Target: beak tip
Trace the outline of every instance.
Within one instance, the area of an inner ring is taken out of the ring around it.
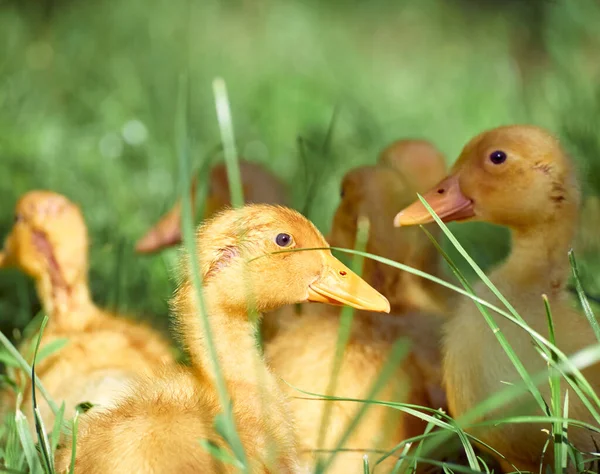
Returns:
[[[395,217],[393,223],[394,227],[401,227],[402,225],[402,221],[403,211],[400,211]]]

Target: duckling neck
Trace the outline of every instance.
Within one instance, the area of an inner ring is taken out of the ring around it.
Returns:
[[[205,288],[204,299],[213,342],[216,350],[220,368],[226,381],[246,383],[257,385],[271,385],[276,383],[274,378],[267,368],[258,349],[255,333],[255,327],[248,319],[246,312],[232,309],[219,301],[210,297],[213,293],[210,286]],[[202,315],[198,309],[199,305],[193,303],[185,308],[179,308],[178,315],[179,331],[188,350],[193,367],[204,376],[214,381],[215,377],[214,365],[205,336]],[[192,292],[193,288],[187,288]]]
[[[81,280],[73,284],[69,284],[62,279],[53,278],[52,276],[47,275],[36,281],[37,291],[43,307],[49,318],[48,329],[72,331],[77,330],[83,330],[95,313],[98,311],[91,298],[87,281]]]
[[[559,294],[565,288],[569,273],[568,252],[574,237],[576,220],[576,210],[571,213],[565,213],[560,220],[556,219],[544,222],[535,226],[512,229],[512,250],[508,259],[493,275],[497,281],[510,281],[523,290],[532,289],[550,296]]]

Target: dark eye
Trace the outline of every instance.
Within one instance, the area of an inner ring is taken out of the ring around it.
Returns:
[[[507,158],[507,156],[505,152],[497,150],[490,154],[490,160],[495,164],[501,164],[505,162]]]
[[[289,234],[285,233],[281,233],[276,236],[276,237],[275,241],[278,246],[282,247],[286,247],[290,245],[292,241],[292,238]]]
[[[344,199],[342,198],[344,198],[345,191],[343,187],[342,187],[340,191],[340,198]]]
[[[22,215],[20,214],[15,214],[14,219],[14,223],[18,223],[18,222],[22,221]]]

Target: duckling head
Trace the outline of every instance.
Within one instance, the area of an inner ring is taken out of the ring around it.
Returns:
[[[555,137],[540,127],[515,125],[501,127],[479,134],[467,144],[447,177],[422,196],[443,221],[481,220],[518,229],[556,220],[558,216],[565,216],[565,212],[575,215],[581,198],[572,164]],[[395,226],[431,223],[433,219],[421,202],[417,201],[396,215],[394,222]]]
[[[260,312],[270,311],[285,305],[304,302],[318,302],[336,305],[347,305],[364,310],[388,312],[390,308],[388,300],[375,290],[332,255],[324,238],[311,222],[297,212],[287,208],[269,205],[256,204],[237,209],[229,209],[220,213],[199,228],[196,241],[197,250],[206,295],[211,297],[211,301],[218,300],[219,308],[232,312],[246,312],[249,306]],[[186,291],[179,291],[174,302],[176,306],[185,305]]]
[[[18,268],[36,280],[49,278],[53,285],[71,287],[74,283],[87,278],[87,248],[88,242],[87,229],[79,208],[63,196],[49,191],[32,191],[25,194],[18,202],[15,209],[14,225],[11,232],[5,241],[4,250],[0,254],[0,267],[14,267]]]
[[[415,194],[402,175],[394,169],[381,166],[363,166],[351,170],[344,176],[340,190],[340,202],[334,216],[329,238],[331,245],[347,248],[354,248],[358,225],[359,217],[367,217],[370,226],[367,247],[368,251],[388,258],[401,259],[406,249],[405,243],[407,238],[413,232],[404,230],[394,229],[391,223],[399,207],[406,206],[414,199]]]
[[[446,164],[446,158],[432,143],[426,140],[416,139],[402,139],[394,142],[387,146],[380,154],[378,160],[378,164],[396,169],[403,175],[418,192],[424,192],[436,184],[445,176],[447,171]]]

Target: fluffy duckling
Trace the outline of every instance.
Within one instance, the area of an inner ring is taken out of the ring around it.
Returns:
[[[67,418],[73,415],[75,407],[82,402],[91,402],[99,408],[108,406],[135,374],[149,371],[155,365],[172,361],[170,347],[166,340],[151,328],[139,323],[120,318],[97,307],[91,299],[87,280],[88,262],[87,248],[88,242],[87,230],[79,208],[62,195],[47,191],[31,191],[23,196],[16,205],[14,226],[0,255],[0,267],[16,267],[33,278],[44,310],[49,318],[41,343],[41,348],[61,338],[69,339],[66,345],[36,365],[36,373],[57,404],[65,400]],[[26,414],[33,425],[29,375],[18,372],[14,376],[24,385],[23,398]],[[37,396],[43,420],[47,428],[52,426],[54,415],[39,392]],[[20,348],[26,358],[31,359],[32,341],[25,341]]]
[[[412,344],[412,351],[376,398],[384,400],[401,401],[438,408],[446,405],[441,383],[441,362],[438,348],[441,337],[439,331],[443,318],[439,314],[444,305],[421,279],[383,264],[367,259],[362,277],[390,300],[393,315],[385,316],[361,311],[355,314],[351,336],[338,377],[336,396],[360,399],[365,397],[380,373],[396,340],[406,336]],[[386,165],[360,167],[347,173],[341,185],[341,201],[334,218],[330,238],[332,245],[353,249],[359,214],[368,217],[371,224],[366,251],[432,272],[439,270],[436,259],[437,251],[419,229],[394,229],[391,222],[399,205],[405,205],[413,200],[416,191],[409,183],[412,178]],[[326,394],[333,366],[340,322],[338,310],[303,305],[299,315],[291,308],[286,308],[287,314],[277,315],[283,320],[276,335],[266,343],[266,356],[274,372],[295,387],[315,393]],[[404,439],[422,433],[424,427],[420,420],[390,409],[372,406],[344,447],[356,451],[340,453],[327,473],[362,473],[361,456],[374,450],[389,450]],[[318,446],[319,429],[326,402],[306,399],[293,388],[288,388],[298,436],[304,456],[310,460],[315,449],[333,449],[360,406],[351,402],[334,402],[324,446]],[[410,156],[404,156],[405,173],[417,173],[418,166],[410,168]],[[439,169],[435,175],[438,180],[445,174],[445,162],[439,162]],[[419,155],[413,155],[412,160],[419,161]],[[427,240],[428,245],[422,244],[419,238]]]
[[[283,186],[276,176],[258,164],[242,160],[239,163],[244,198],[247,203],[257,203],[285,205],[287,200]],[[162,217],[136,244],[136,251],[140,253],[148,253],[157,252],[165,248],[179,244],[181,240],[180,224],[181,220],[181,203],[178,201],[173,208]],[[221,163],[212,168],[208,182],[208,191],[205,203],[204,218],[208,218],[225,207],[231,205],[229,183],[225,164]],[[197,178],[193,178],[191,189],[191,198],[192,206],[195,206]]]
[[[265,364],[258,350],[248,314],[248,301],[260,312],[269,311],[281,306],[308,301],[348,305],[373,311],[389,311],[389,301],[333,257],[329,250],[280,252],[284,250],[329,247],[315,227],[300,214],[287,208],[264,205],[248,205],[241,209],[224,211],[198,229],[196,244],[202,276],[205,307],[221,369],[231,398],[233,415],[252,472],[290,473],[299,471],[290,415],[278,382]],[[215,386],[215,374],[199,317],[200,307],[189,276],[189,260],[184,279],[175,296],[173,305],[178,331],[189,352],[192,365],[190,369],[169,370],[132,386],[131,391],[114,409],[86,417],[79,429],[75,472],[96,473],[138,472],[157,473],[237,472],[234,466],[220,462],[200,446],[200,440],[209,439],[222,448],[225,444],[214,428],[215,417],[221,410]],[[70,449],[58,453],[58,465],[63,469],[68,465]]]
[[[489,275],[490,279],[533,329],[543,335],[548,333],[547,318],[541,295],[547,295],[551,306],[558,347],[568,355],[597,342],[587,320],[572,308],[565,288],[569,272],[567,253],[572,243],[577,223],[580,195],[573,165],[556,139],[544,130],[533,126],[505,126],[480,134],[466,145],[448,177],[423,196],[443,221],[479,220],[509,227],[512,232],[512,250],[509,258]],[[521,379],[473,302],[464,298],[447,324],[444,345],[444,371],[450,410],[456,416],[463,415],[480,402],[506,387],[505,383],[519,383]],[[522,470],[538,471],[541,464],[552,466],[554,450],[549,446],[542,461],[542,449],[548,437],[549,424],[504,424],[476,432],[479,437],[507,457],[508,461]],[[496,316],[495,320],[530,374],[547,370],[547,364],[536,351],[527,333],[504,318]],[[395,225],[412,225],[432,222],[431,216],[420,202],[416,202],[397,215]],[[530,396],[523,396],[509,407],[485,417],[492,420],[509,412],[524,415],[543,415]],[[594,442],[600,444],[600,437],[595,433],[569,426],[569,441],[586,453],[594,450]],[[577,396],[570,396],[568,417],[593,423],[592,417]],[[582,371],[594,388],[600,388],[600,365],[596,364]],[[482,282],[474,286],[479,297],[501,305]],[[540,389],[548,404],[550,399],[548,384],[541,384]],[[512,466],[505,464],[506,469],[513,470]]]

